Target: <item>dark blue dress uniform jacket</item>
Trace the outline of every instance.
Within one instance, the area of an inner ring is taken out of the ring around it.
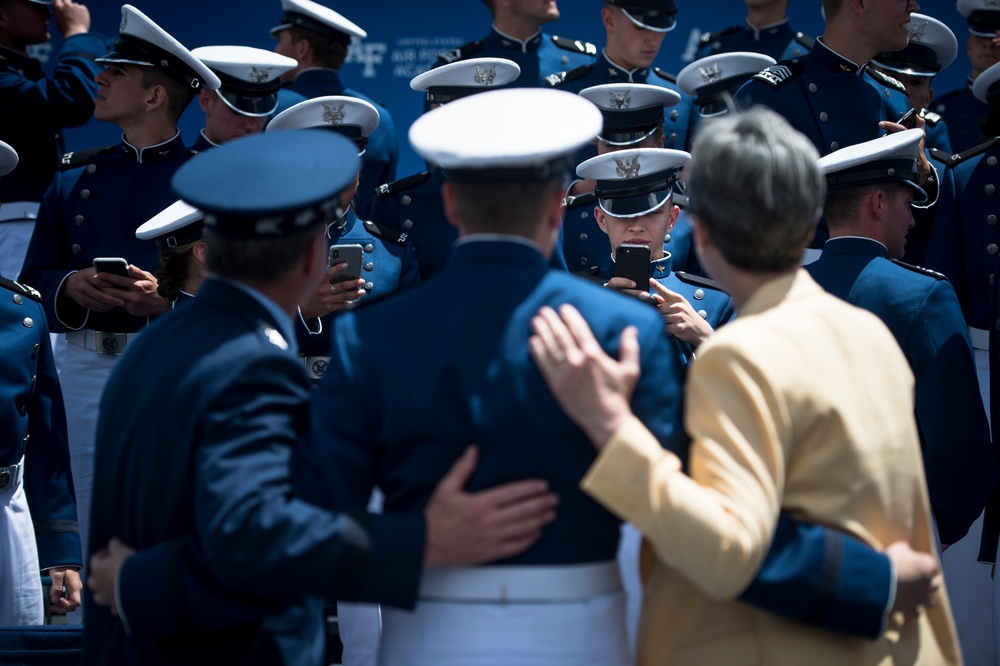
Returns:
[[[942,543],[951,544],[961,539],[982,511],[997,475],[997,462],[979,392],[975,364],[967,327],[953,289],[943,275],[890,262],[886,248],[876,241],[863,238],[835,238],[828,241],[820,258],[805,268],[813,278],[829,292],[880,317],[893,334],[909,362],[915,377],[915,412],[922,445],[929,495]]]
[[[64,148],[60,132],[62,128],[83,125],[92,115],[98,86],[93,78],[103,69],[94,59],[108,52],[105,38],[90,33],[71,36],[64,41],[57,58],[53,76],[47,79],[40,61],[0,46],[0,139],[11,145],[19,155],[19,163],[16,169],[0,181],[0,201],[40,201],[55,174],[56,163]]]
[[[579,489],[579,481],[595,457],[595,449],[581,430],[561,411],[527,353],[530,321],[540,306],[573,303],[591,323],[602,346],[615,356],[621,330],[630,323],[639,327],[643,371],[632,406],[665,446],[675,446],[684,439],[681,418],[683,368],[666,337],[660,317],[652,308],[554,269],[534,246],[512,240],[467,240],[455,245],[447,269],[419,286],[335,320],[334,351],[327,374],[316,389],[311,420],[313,432],[296,468],[303,498],[334,510],[364,509],[375,484],[385,495],[385,510],[420,515],[437,482],[470,443],[480,447],[480,462],[468,486],[473,490],[528,477],[544,477],[561,499],[555,522],[546,527],[539,541],[524,553],[503,561],[508,564],[549,565],[611,560],[616,554],[620,521]],[[383,351],[398,336],[399,321],[421,322],[409,330],[407,342],[417,353],[396,354]],[[399,388],[409,386],[405,399]],[[442,302],[441,288],[450,296]]]
[[[382,229],[372,223],[359,220],[351,209],[345,215],[343,229],[336,223],[328,226],[329,245],[342,244],[360,244],[363,250],[361,275],[366,281],[365,289],[367,293],[358,303],[364,303],[390,295],[399,290],[412,286],[420,281],[419,268],[413,248],[404,235],[392,233]],[[301,316],[297,320],[296,333],[300,353],[305,356],[329,356],[331,343],[330,328],[332,320],[343,311],[336,311],[319,318],[321,327],[315,319],[308,321],[309,329],[304,325]]]
[[[969,326],[981,329],[990,329],[990,294],[994,274],[999,266],[1000,236],[997,221],[1000,210],[1000,195],[996,192],[1000,184],[1000,140],[993,139],[963,154],[950,171],[954,184],[954,204],[940,205],[931,230],[927,253],[927,266],[945,274],[954,286]]]
[[[753,52],[769,56],[778,62],[801,56],[809,51],[814,40],[792,29],[789,21],[786,19],[780,23],[759,29],[746,22],[739,26],[733,26],[717,31],[702,34],[695,59],[701,58],[721,53],[740,52]]]
[[[45,318],[37,291],[0,277],[0,338],[3,344],[3,362],[0,366],[0,382],[3,436],[0,440],[0,467],[15,465],[25,456],[24,489],[34,526],[41,569],[59,565],[82,565],[81,546],[67,440],[65,413]]]
[[[385,492],[385,510],[419,515],[437,482],[469,443],[480,447],[480,463],[468,486],[473,490],[527,477],[544,476],[561,498],[557,518],[533,547],[503,563],[531,565],[579,563],[613,558],[618,540],[617,520],[578,489],[578,482],[594,458],[593,444],[560,410],[528,355],[529,321],[541,305],[574,304],[590,322],[601,345],[616,356],[621,329],[628,324],[639,326],[642,373],[631,407],[667,447],[686,457],[687,438],[682,431],[680,408],[684,365],[665,333],[661,316],[649,306],[553,269],[536,249],[515,241],[476,241],[456,244],[445,272],[389,300],[346,314],[335,321],[335,347],[329,371],[316,390],[311,415],[312,433],[295,458],[296,489],[303,498],[331,508],[363,510],[375,483]],[[743,598],[777,613],[830,628],[862,635],[877,635],[888,596],[889,560],[849,537],[814,526],[797,525],[783,518],[763,570]],[[390,348],[400,321],[421,321],[408,338],[420,354],[369,353]],[[441,304],[439,290],[446,287],[460,308]],[[417,386],[402,399],[399,386]]]
[[[876,138],[884,133],[877,124],[884,120],[895,121],[909,109],[905,93],[877,73],[842,57],[817,40],[813,50],[803,56],[771,66],[749,80],[736,94],[735,101],[743,109],[759,103],[776,111],[810,139],[822,156],[838,149]]]
[[[299,73],[293,82],[279,90],[279,102],[275,114],[305,100],[327,96],[346,96],[365,100],[377,108],[380,117],[378,126],[369,137],[362,160],[361,177],[355,204],[362,217],[367,218],[375,188],[379,185],[395,179],[399,156],[398,146],[396,141],[394,121],[389,111],[377,101],[344,85],[337,70],[326,68],[312,68]]]
[[[96,473],[90,541],[96,551],[115,535],[140,551],[121,570],[119,593],[130,632],[87,594],[84,663],[128,664],[322,663],[324,626],[321,601],[305,594],[412,606],[424,551],[422,518],[356,515],[351,519],[317,508],[290,496],[289,461],[307,423],[310,389],[290,337],[291,321],[281,322],[248,291],[224,280],[208,279],[194,299],[155,322],[121,358],[106,388],[97,432]]]
[[[90,267],[95,257],[121,257],[143,270],[153,273],[160,264],[156,244],[135,238],[135,229],[177,200],[170,188],[170,178],[191,154],[178,134],[168,142],[137,151],[124,140],[120,145],[76,155],[69,153],[61,159],[70,167],[58,172],[42,203],[22,269],[21,280],[37,288],[42,294],[47,318],[53,331],[63,332],[84,327],[106,332],[125,333],[138,331],[148,323],[148,318],[134,316],[119,307],[103,313],[88,311],[66,299],[56,304],[57,292],[64,279],[72,272]]]
[[[981,128],[981,123],[989,113],[989,105],[975,97],[972,91],[973,81],[969,80],[966,85],[935,99],[932,105],[933,110],[942,117],[947,124],[952,151],[956,153],[963,152],[980,144],[986,139]]]

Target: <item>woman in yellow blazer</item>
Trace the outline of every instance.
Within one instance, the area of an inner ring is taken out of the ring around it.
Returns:
[[[735,600],[753,579],[772,540],[779,510],[786,510],[800,520],[835,527],[882,551],[899,541],[925,552],[935,552],[919,445],[913,417],[913,378],[897,343],[877,317],[826,294],[798,265],[821,211],[826,186],[812,146],[771,111],[754,111],[709,125],[694,149],[688,188],[696,242],[704,267],[731,295],[740,315],[700,347],[686,386],[685,425],[692,440],[687,474],[678,456],[664,450],[627,408],[635,377],[634,338],[623,339],[622,361],[608,358],[595,344],[582,320],[564,308],[562,321],[551,309],[537,317],[531,351],[564,408],[581,425],[601,451],[581,486],[615,513],[639,526],[657,556],[646,589],[638,646],[639,664],[742,666],[756,664],[960,664],[961,658],[946,596],[937,576],[927,587],[928,603],[913,613],[888,612],[882,637],[874,641],[843,636],[782,619]]]

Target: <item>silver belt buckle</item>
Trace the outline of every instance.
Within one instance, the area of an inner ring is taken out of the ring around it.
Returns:
[[[7,490],[15,479],[16,479],[18,466],[14,465],[15,466],[4,467],[0,468],[0,491]]]
[[[127,334],[117,333],[107,333],[94,330],[95,346],[95,352],[100,354],[117,355],[124,353],[127,343]]]
[[[303,356],[301,359],[306,372],[310,379],[319,380],[323,377],[328,367],[330,358],[329,356]]]

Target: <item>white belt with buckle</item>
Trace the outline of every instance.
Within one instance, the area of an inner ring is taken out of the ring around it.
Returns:
[[[112,333],[97,331],[89,329],[67,332],[67,341],[99,354],[118,355],[123,354],[129,343],[134,341],[141,332],[129,333]]]
[[[329,356],[299,356],[309,378],[316,380],[322,379],[328,367],[330,358]]]
[[[990,333],[988,330],[969,327],[969,334],[973,348],[979,350],[988,350]]]
[[[23,457],[21,462],[14,465],[4,467],[0,467],[0,491],[5,491],[9,489],[16,489],[21,482],[23,474]]]
[[[17,221],[34,221],[37,217],[39,206],[38,202],[23,201],[9,202],[4,201],[0,207],[0,222]]]
[[[504,603],[509,602],[558,602],[577,601],[621,591],[622,587],[617,561],[612,560],[604,562],[568,565],[540,566],[511,566],[447,567],[428,569],[423,573],[419,595],[424,600],[447,600]]]

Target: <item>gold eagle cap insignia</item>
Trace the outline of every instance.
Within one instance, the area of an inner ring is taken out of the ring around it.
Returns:
[[[721,80],[722,76],[721,63],[716,63],[707,68],[698,67],[703,83],[713,83]]]
[[[616,165],[616,173],[619,178],[628,179],[634,178],[638,176],[640,171],[641,166],[639,162],[639,156],[635,156],[630,160],[626,160],[614,158]]]
[[[490,86],[494,83],[496,72],[496,65],[488,68],[482,68],[478,65],[475,66],[476,71],[474,77],[476,83],[482,86]]]
[[[620,92],[613,91],[609,91],[609,99],[612,109],[617,110],[625,110],[630,108],[631,102],[631,90],[625,90]]]
[[[343,103],[338,106],[331,106],[325,103],[321,104],[324,108],[323,117],[324,122],[333,125],[338,125],[343,124],[346,115],[345,104],[347,103]]]

